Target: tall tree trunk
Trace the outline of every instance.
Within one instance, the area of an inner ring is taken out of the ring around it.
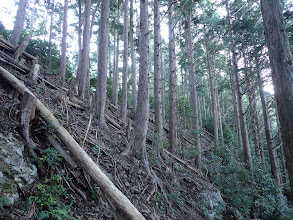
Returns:
[[[215,79],[213,71],[214,69],[212,66],[213,61],[212,63],[213,56],[210,55],[210,52],[208,46],[207,39],[205,43],[206,45],[206,51],[208,70],[209,78],[210,92],[212,104],[213,113],[214,127],[214,141],[217,146],[219,143],[219,135],[218,122],[217,103],[216,96],[215,91],[216,93],[215,86]]]
[[[131,56],[131,64],[132,82],[132,99],[133,111],[134,115],[136,113],[137,103],[137,95],[136,88],[137,84],[136,75],[136,54],[134,46],[134,30],[133,13],[134,15],[133,2],[135,0],[131,0],[130,13],[130,38]]]
[[[113,78],[111,76],[112,80],[112,85],[113,87],[114,72],[115,72],[116,64],[116,43],[117,31],[114,25],[114,33],[113,48],[113,66],[112,70]],[[114,24],[116,24],[116,14],[113,16],[115,16],[114,19]],[[112,99],[113,97],[113,90],[112,92]],[[111,69],[108,70],[111,71]]]
[[[119,40],[120,42],[119,30],[117,30],[117,39],[116,52],[115,56],[116,54],[115,66],[113,76],[112,96],[112,100],[114,105],[117,106],[118,102],[118,81],[119,65]],[[117,19],[119,23],[120,14],[119,5],[120,7],[119,0],[118,3],[118,8]]]
[[[90,49],[89,45],[90,37],[90,24],[91,4],[91,0],[86,0],[85,3],[84,22],[83,36],[82,43],[82,47],[80,56],[80,68],[78,74],[79,75],[78,80],[78,90],[80,98],[83,99],[85,98],[85,93],[87,78],[88,73],[89,69],[89,55]]]
[[[195,115],[194,127],[196,134],[196,141],[195,145],[196,145],[198,151],[195,157],[195,167],[199,167],[201,163],[201,156],[200,135],[200,119],[199,110],[200,108],[198,98],[196,85],[197,83],[195,72],[194,53],[192,39],[193,39],[192,35],[192,31],[191,26],[192,28],[191,12],[189,12],[188,17],[187,41],[187,48],[189,67],[189,81],[190,97],[190,101],[192,110]]]
[[[251,120],[253,121],[252,125],[253,127],[255,147],[255,152],[256,156],[260,161],[264,162],[265,158],[264,157],[263,143],[262,140],[260,127],[259,122],[259,117],[257,108],[256,89],[258,86],[256,83],[255,76],[251,75],[253,76],[249,75],[251,76],[247,76],[247,80],[249,100],[250,104]],[[256,69],[257,73],[259,71],[258,64]],[[251,69],[253,69],[252,66],[252,62],[251,65]],[[249,73],[251,74],[255,73],[253,72]]]
[[[237,58],[235,49],[235,45],[232,37],[232,33],[230,17],[228,0],[226,0],[226,6],[228,14],[228,29],[230,45],[230,49],[232,53],[232,60],[233,70],[232,74],[235,74],[235,86],[237,90],[237,99],[238,97],[237,103],[238,101],[239,114],[241,130],[242,142],[244,154],[244,160],[246,164],[247,169],[251,171],[252,171],[252,161],[249,143],[247,127],[242,96],[243,96],[242,91],[240,84],[240,82],[237,64]]]
[[[279,138],[280,140],[280,146],[281,156],[282,166],[284,174],[283,175],[280,171],[281,177],[282,183],[287,182],[288,172],[286,165],[285,153],[284,150],[281,134],[279,118],[277,111],[276,113],[277,125]]]
[[[161,79],[162,91],[162,95],[161,99],[162,103],[162,122],[164,126],[165,114],[165,91],[166,85],[165,87],[166,72],[165,68],[164,55],[162,51],[162,46],[160,47],[161,53]]]
[[[263,20],[265,32],[265,37],[268,48],[271,68],[272,70],[272,76],[275,92],[275,97],[280,121],[281,131],[287,166],[291,189],[292,194],[293,192],[293,119],[293,68],[293,60],[285,24],[282,13],[281,5],[279,0],[261,0],[261,4]]]
[[[240,81],[238,71],[237,69],[234,70],[235,74],[235,79],[238,96],[238,105],[240,117],[240,122],[241,130],[242,140],[244,155],[244,159],[247,166],[246,166],[248,170],[252,171],[252,161],[249,143],[248,133],[246,121],[245,110],[244,112],[243,95],[242,90],[240,85]],[[234,55],[235,57],[236,59],[236,55]],[[235,50],[234,52],[231,53],[235,53]],[[238,64],[234,65],[237,66],[237,65]]]
[[[81,74],[80,70],[81,64],[81,58],[82,42],[82,22],[83,24],[82,15],[82,11],[81,0],[78,0],[78,59],[77,64],[76,79],[75,83],[78,88],[78,83],[80,79],[80,74]]]
[[[54,12],[55,4],[55,0],[52,0],[52,3],[50,3],[51,12],[50,23],[49,38],[49,61],[48,59],[49,63],[49,68],[51,71],[52,65],[52,42],[53,26],[53,20]]]
[[[99,30],[100,35],[99,40],[98,63],[98,74],[97,78],[96,95],[96,106],[98,114],[100,124],[105,126],[105,110],[106,100],[107,78],[107,68],[108,60],[109,38],[109,1],[107,0],[102,0],[101,5],[101,13],[100,32]]]
[[[255,150],[255,154],[257,158],[257,159],[261,160],[261,156],[260,145],[259,140],[257,134],[258,131],[257,130],[256,121],[258,120],[257,115],[256,107],[255,102],[256,102],[255,97],[255,86],[253,81],[253,77],[251,75],[253,74],[252,71],[248,71],[247,59],[246,54],[242,54],[244,55],[244,69],[246,80],[246,87],[248,95],[249,106],[250,118],[252,133],[253,141]]]
[[[118,31],[117,34],[117,40],[116,51],[116,55],[115,70],[113,74],[113,78],[112,95],[112,100],[114,105],[117,106],[118,104],[118,82],[119,66],[119,45],[120,39]]]
[[[134,130],[133,128],[131,138],[124,153],[124,154],[128,154],[130,152],[130,148],[133,147],[136,157],[142,160],[149,175],[152,175],[147,157],[146,146],[146,138],[148,126],[149,114],[149,43],[148,12],[148,0],[140,0],[140,25],[139,46],[140,50],[139,63],[139,81],[138,96],[137,111],[135,119]]]
[[[128,68],[128,0],[125,0],[124,5],[124,40],[123,38],[124,43],[123,60],[123,67],[122,84],[121,103],[121,117],[124,122],[126,122],[127,112],[127,86]]]
[[[176,117],[177,85],[176,67],[175,46],[175,37],[174,33],[173,14],[173,4],[174,4],[173,0],[169,0],[169,5],[168,16],[169,38],[169,137],[170,149],[172,153],[176,153],[177,141],[177,121]]]
[[[65,80],[66,70],[66,50],[67,44],[66,46],[67,32],[67,23],[68,5],[68,0],[64,0],[64,8],[63,23],[62,36],[61,53],[61,58],[60,71],[60,75],[61,79]]]
[[[233,98],[234,116],[236,130],[238,138],[238,143],[240,150],[243,146],[242,145],[242,140],[240,122],[240,118],[238,108],[238,99],[236,89],[235,78],[233,74],[235,68],[236,69],[237,68],[237,64],[236,57],[235,58],[235,62],[233,62],[233,54],[232,56],[232,60],[229,53],[228,58],[230,60],[229,67],[230,65],[229,69],[230,75],[229,73],[232,93]],[[230,45],[232,42],[232,34],[231,19],[229,5],[229,1],[227,0],[226,1],[227,20],[228,26],[228,30]],[[231,53],[232,51],[231,45],[230,46]],[[233,44],[233,48],[234,48],[234,42]]]
[[[217,112],[218,124],[219,134],[220,142],[223,146],[224,142],[223,132],[222,121],[222,113],[221,109],[219,96],[218,87],[217,77],[215,73],[215,90],[216,102]],[[213,71],[214,73],[216,72],[214,71]]]
[[[10,38],[9,41],[12,44],[17,47],[18,45],[20,35],[22,30],[23,30],[25,19],[25,13],[27,2],[27,0],[19,0],[18,10],[17,11],[16,18],[14,23],[14,27]]]
[[[278,185],[280,185],[280,175],[278,171],[278,166],[277,161],[276,154],[273,148],[274,148],[274,145],[272,137],[271,123],[270,120],[269,111],[267,105],[266,97],[264,93],[263,86],[263,80],[261,75],[260,74],[260,70],[258,66],[258,60],[257,63],[257,71],[259,83],[259,91],[261,99],[263,114],[264,124],[265,128],[265,132],[267,143],[268,150],[269,154],[269,158],[271,167],[271,172],[274,177],[276,180]]]
[[[160,26],[159,5],[159,0],[154,0],[154,93],[155,115],[155,134],[157,139],[156,143],[163,143],[159,140],[162,138],[163,130],[163,126],[162,105],[162,85],[160,69]]]
[[[237,133],[239,149],[243,148],[242,147],[242,138],[241,133],[240,120],[238,108],[238,100],[235,83],[235,79],[233,75],[233,68],[231,63],[230,61],[229,68],[229,75],[231,87],[233,100],[234,115],[234,119],[235,129]],[[231,60],[230,55],[228,59]]]

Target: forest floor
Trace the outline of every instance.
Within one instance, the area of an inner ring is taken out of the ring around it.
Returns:
[[[207,170],[203,164],[202,169],[198,170],[192,166],[193,158],[186,153],[184,158],[170,154],[166,149],[162,150],[161,159],[157,158],[153,141],[154,131],[153,116],[151,112],[147,142],[147,149],[150,165],[162,182],[162,189],[154,184],[147,174],[141,161],[137,159],[132,155],[128,156],[121,155],[127,144],[129,132],[119,117],[119,110],[107,100],[106,113],[110,119],[104,127],[99,126],[96,118],[93,118],[86,140],[84,139],[89,121],[88,103],[81,101],[73,96],[69,97],[70,85],[58,79],[58,76],[50,74],[43,70],[37,81],[33,81],[31,76],[22,74],[10,66],[6,66],[1,63],[3,67],[25,83],[25,84],[35,95],[55,116],[109,178],[147,219],[217,219],[223,210],[217,212],[221,202],[220,193],[210,181],[207,176]],[[40,219],[37,217],[38,208],[35,203],[28,202],[34,195],[39,184],[47,184],[46,180],[56,173],[62,177],[60,183],[68,192],[60,197],[61,202],[70,205],[70,215],[78,219],[121,219],[115,213],[114,209],[100,190],[98,186],[82,168],[73,168],[63,160],[54,165],[44,164],[41,167],[39,163],[34,162],[38,169],[38,178],[31,184],[19,190],[21,195],[20,200],[10,207],[4,207],[1,219]],[[12,133],[14,137],[23,142],[20,132],[20,103],[21,97],[8,85],[1,78],[0,83],[0,132],[6,134]],[[38,157],[43,159],[42,152],[51,146],[43,132],[48,131],[43,119],[33,120],[30,131],[30,137],[38,148]],[[203,161],[205,161],[209,148],[212,143],[212,136],[204,131],[202,137]],[[71,104],[66,105],[61,101],[63,97],[68,97]],[[28,153],[26,160],[32,161]],[[167,132],[163,142],[167,142]],[[186,136],[179,139],[188,139]]]

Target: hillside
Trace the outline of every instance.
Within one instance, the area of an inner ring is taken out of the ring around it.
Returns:
[[[95,117],[92,121],[86,139],[84,139],[89,121],[89,102],[84,102],[80,100],[70,92],[72,89],[70,83],[62,81],[56,76],[43,69],[38,77],[34,80],[32,73],[34,57],[28,54],[21,55],[26,60],[23,65],[14,60],[13,49],[3,38],[0,45],[1,49],[1,56],[0,63],[1,67],[22,81],[25,85],[54,115],[62,125],[79,144],[95,163],[143,215],[147,219],[221,219],[225,204],[218,189],[208,180],[206,169],[199,170],[193,167],[191,163],[192,157],[181,159],[162,148],[162,157],[158,160],[154,146],[153,114],[151,114],[147,139],[147,148],[150,164],[152,168],[161,181],[161,185],[154,184],[148,176],[141,161],[133,156],[122,156],[121,152],[125,149],[129,136],[129,130],[127,126],[123,126],[118,109],[109,100],[106,107],[107,125],[103,127],[99,126]],[[81,168],[80,163],[68,150],[55,134],[56,132],[42,117],[38,111],[30,123],[29,138],[34,146],[33,154],[23,135],[23,127],[21,123],[23,115],[22,105],[24,96],[16,92],[12,86],[1,75],[0,88],[0,109],[1,117],[0,134],[1,150],[0,154],[1,168],[1,195],[2,219],[41,219],[46,217],[62,219],[124,219],[101,189],[98,183],[91,178],[87,169]],[[204,151],[203,155],[206,156],[212,141],[212,136],[205,131],[202,136]],[[67,157],[66,161],[55,149],[52,143],[65,149]],[[168,130],[165,128],[166,138]],[[179,137],[183,139],[189,139],[186,137]]]

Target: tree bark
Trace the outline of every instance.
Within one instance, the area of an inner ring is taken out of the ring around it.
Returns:
[[[189,67],[189,79],[190,97],[191,107],[195,116],[194,126],[196,137],[196,141],[195,145],[196,145],[198,151],[195,157],[195,167],[199,167],[201,163],[201,154],[200,133],[200,120],[199,109],[200,109],[197,92],[196,84],[197,82],[195,72],[194,53],[192,39],[192,31],[191,26],[192,28],[191,12],[189,12],[188,19],[187,40],[187,48]]]
[[[30,40],[31,40],[32,36],[31,35],[26,37],[25,38],[21,44],[21,45],[18,46],[15,51],[14,54],[16,60],[19,60],[20,57],[24,52],[28,45]]]
[[[255,155],[257,159],[262,160],[260,146],[260,142],[258,134],[257,125],[256,125],[258,118],[256,107],[255,90],[254,80],[252,71],[248,71],[248,65],[247,54],[243,54],[244,58],[244,69],[246,80],[246,88],[248,96],[249,106],[250,118],[252,133],[252,137],[254,145],[255,151]],[[252,69],[252,66],[250,66],[251,68],[249,69]]]
[[[162,141],[160,141],[162,137],[163,133],[163,126],[162,105],[162,84],[161,80],[160,63],[160,26],[159,5],[159,0],[155,0],[154,3],[154,93],[155,115],[155,133],[157,141],[156,142],[158,147],[161,145]]]
[[[82,42],[82,22],[83,24],[82,17],[82,11],[81,0],[78,0],[78,13],[79,11],[78,16],[78,63],[76,75],[76,84],[77,86],[80,77],[80,73],[81,59]]]
[[[244,155],[244,160],[246,164],[247,169],[251,171],[252,171],[252,161],[250,149],[248,134],[246,119],[245,113],[244,110],[243,97],[242,90],[240,85],[240,81],[238,71],[236,68],[235,73],[235,79],[238,96],[238,105],[240,117],[240,122],[241,130],[242,140]]]
[[[125,0],[124,5],[124,40],[123,38],[124,43],[123,60],[123,67],[122,84],[121,103],[121,116],[122,120],[126,123],[127,111],[127,86],[128,68],[128,0]]]
[[[131,56],[131,64],[132,82],[132,96],[133,114],[137,113],[136,112],[137,104],[137,93],[136,88],[137,84],[136,75],[136,54],[134,46],[134,30],[133,13],[134,15],[133,2],[135,0],[131,0],[130,17],[130,38]]]
[[[235,125],[238,138],[238,143],[240,150],[242,147],[242,140],[240,122],[240,118],[238,108],[238,99],[237,95],[238,95],[236,91],[235,78],[233,74],[234,69],[237,69],[237,63],[233,62],[235,55],[235,60],[236,58],[236,54],[232,55],[232,60],[229,53],[229,55],[228,56],[230,61],[229,65],[230,65],[229,71],[231,88],[232,92],[233,100],[234,113]],[[233,43],[232,40],[232,34],[231,19],[229,6],[229,2],[230,1],[226,0],[226,4],[227,18],[229,39],[230,43],[230,49],[232,53],[232,49],[231,44]]]
[[[146,169],[147,173],[152,176],[151,170],[149,164],[147,157],[146,146],[146,139],[148,127],[149,115],[149,43],[148,12],[148,0],[140,0],[140,25],[139,46],[140,50],[139,67],[139,81],[138,96],[137,111],[135,119],[134,129],[132,131],[131,138],[123,154],[125,155],[129,154],[132,147],[137,158],[142,160]]]
[[[9,41],[10,43],[16,47],[18,46],[19,39],[21,32],[23,29],[25,20],[25,16],[26,12],[25,13],[27,2],[27,0],[19,0],[18,10],[17,11],[16,18],[14,23],[14,27],[10,38]]]
[[[266,97],[263,90],[263,80],[260,74],[260,70],[256,73],[258,74],[259,84],[260,95],[261,99],[263,114],[265,130],[265,132],[267,143],[271,168],[272,175],[273,175],[276,180],[278,185],[280,186],[280,176],[278,172],[278,167],[277,163],[276,154],[273,148],[274,148],[274,142],[273,144],[271,125],[270,118],[268,109],[267,104]]]
[[[176,153],[177,141],[177,122],[176,115],[177,87],[176,65],[175,48],[175,37],[174,33],[173,14],[173,0],[169,0],[168,7],[169,7],[168,14],[169,39],[169,136],[170,150],[172,153]]]
[[[107,74],[109,42],[109,1],[107,0],[103,0],[101,3],[101,14],[99,43],[98,58],[98,72],[96,90],[96,104],[95,109],[98,109],[97,110],[99,121],[102,126],[106,124],[105,117],[106,94],[107,86]]]
[[[233,70],[232,74],[235,74],[235,86],[237,90],[238,105],[240,122],[241,130],[242,142],[244,154],[244,160],[246,164],[246,168],[251,171],[252,171],[252,161],[249,143],[247,126],[246,121],[242,96],[243,96],[241,87],[240,82],[237,64],[237,58],[235,49],[235,45],[233,39],[231,25],[230,21],[230,17],[229,16],[228,23],[228,28],[230,45],[230,49],[232,53],[232,60]],[[229,12],[228,1],[229,0],[226,0],[227,11]]]
[[[89,55],[90,49],[89,45],[90,39],[90,25],[91,5],[91,0],[86,0],[85,2],[84,21],[83,38],[82,43],[82,47],[80,56],[80,66],[79,70],[77,74],[80,77],[77,77],[78,81],[78,87],[79,97],[82,99],[86,98],[85,97],[85,92],[87,79],[87,75],[89,70]]]
[[[215,86],[215,80],[216,80],[214,76],[212,64],[212,60],[213,56],[210,55],[210,53],[207,40],[206,39],[205,45],[206,43],[206,51],[208,70],[209,78],[210,92],[212,103],[213,114],[214,124],[214,141],[217,146],[219,143],[219,135],[218,122],[217,103],[216,96],[215,91],[216,93]]]
[[[162,103],[162,122],[164,126],[165,114],[165,92],[166,94],[165,90],[166,86],[165,87],[166,72],[165,68],[164,55],[162,51],[162,46],[160,47],[161,53],[161,82],[162,88],[162,92],[161,96],[162,95],[161,99]]]
[[[61,52],[61,57],[60,72],[60,76],[62,80],[65,80],[66,72],[66,52],[67,46],[66,42],[67,38],[67,23],[68,5],[68,0],[64,0],[64,7],[63,24],[62,35]]]
[[[281,128],[281,132],[286,159],[287,166],[291,189],[292,194],[293,192],[293,119],[293,68],[293,60],[285,24],[282,13],[281,5],[279,0],[261,0],[261,6],[265,33],[265,37],[268,49],[275,93],[275,96],[280,123]]]
[[[36,107],[39,112],[41,116],[55,131],[57,135],[67,148],[72,154],[79,163],[83,169],[87,172],[98,185],[105,194],[114,205],[118,209],[116,210],[124,215],[126,219],[135,220],[143,220],[145,219],[142,215],[133,205],[126,196],[122,194],[122,193],[99,168],[85,151],[74,139],[68,132],[59,122],[49,110],[37,99],[36,102]],[[12,86],[16,90],[21,94],[23,94],[26,92],[34,96],[30,90],[20,81],[17,78],[0,66],[0,76]]]
[[[50,23],[49,38],[49,59],[48,57],[49,64],[49,68],[51,71],[52,67],[52,44],[53,28],[53,19],[55,7],[55,0],[52,0],[52,3],[48,3],[50,4],[51,12]]]
[[[114,106],[118,107],[117,106],[118,102],[118,81],[119,65],[119,40],[120,42],[119,30],[117,30],[117,37],[116,54],[115,69],[113,74],[113,78],[112,95],[112,99]],[[118,8],[117,19],[119,23],[120,14],[120,9],[119,11],[120,4],[118,0]]]

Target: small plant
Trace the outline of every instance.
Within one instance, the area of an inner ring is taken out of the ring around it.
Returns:
[[[51,134],[54,133],[54,129],[52,124],[50,123],[47,124],[41,121],[39,121],[36,129],[34,130],[37,132],[42,133],[47,132]]]
[[[92,147],[92,151],[95,155],[99,155],[100,151],[100,147],[97,145]]]
[[[6,197],[0,197],[0,208],[3,212],[4,210],[4,205],[8,203],[9,203],[9,199]]]
[[[69,215],[71,204],[69,205],[64,204],[60,201],[62,196],[67,195],[67,191],[61,183],[62,177],[56,174],[51,177],[51,178],[46,180],[44,184],[37,185],[34,195],[29,198],[30,204],[35,203],[36,207],[37,205],[36,219],[56,219],[60,220],[65,219],[71,219],[75,220],[75,218]]]
[[[40,157],[41,162],[46,162],[50,168],[54,168],[59,165],[63,158],[61,154],[56,150],[52,148],[48,148],[48,149],[41,151],[41,159]]]

